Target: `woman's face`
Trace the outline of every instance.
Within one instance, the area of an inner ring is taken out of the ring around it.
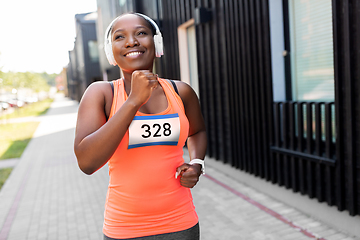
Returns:
[[[121,17],[114,23],[112,31],[112,49],[115,61],[121,69],[125,72],[131,73],[136,70],[152,70],[154,57],[155,57],[155,49],[153,37],[151,29],[149,28],[149,24],[141,17],[133,14],[129,14]]]

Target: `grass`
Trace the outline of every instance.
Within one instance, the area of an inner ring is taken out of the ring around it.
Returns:
[[[4,184],[6,180],[9,176],[12,170],[12,168],[7,168],[3,169],[0,169],[0,190]]]
[[[13,158],[17,158],[21,157],[21,156],[32,137],[40,122],[23,122],[21,123],[14,123],[0,124],[0,160]],[[50,106],[53,100],[51,99],[46,99],[46,100],[39,102],[27,105],[21,108],[10,114],[4,115],[0,117],[0,120],[5,119],[24,117],[34,116],[38,116],[46,113]],[[4,169],[0,169],[0,190],[3,185],[10,174],[13,168],[6,168]]]
[[[39,122],[25,122],[21,123],[0,124],[0,159],[19,158],[22,154],[30,140],[31,140],[32,136],[39,124]]]
[[[16,109],[15,110],[13,113],[2,115],[0,118],[0,120],[8,119],[13,118],[27,117],[34,116],[38,116],[46,113],[50,106],[53,101],[53,99],[49,98],[42,101],[26,105],[20,108]]]

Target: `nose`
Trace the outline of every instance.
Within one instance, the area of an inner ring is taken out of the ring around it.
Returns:
[[[131,47],[138,46],[139,44],[139,43],[135,36],[130,36],[127,38],[126,47]]]

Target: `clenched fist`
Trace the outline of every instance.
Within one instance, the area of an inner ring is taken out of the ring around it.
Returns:
[[[182,164],[184,165],[179,166],[176,170],[176,178],[180,177],[180,183],[183,187],[192,188],[196,185],[202,172],[201,171],[201,166],[202,165],[196,164],[191,165],[187,163]]]
[[[131,91],[129,95],[129,98],[133,99],[137,104],[142,105],[146,103],[150,97],[152,92],[158,85],[157,75],[153,73],[148,70],[137,70],[132,73],[131,87]]]

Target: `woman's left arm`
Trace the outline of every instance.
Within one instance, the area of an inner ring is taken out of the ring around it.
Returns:
[[[183,82],[175,82],[184,105],[186,115],[188,119],[189,123],[189,136],[187,140],[187,145],[189,152],[190,160],[197,159],[204,160],[206,152],[207,142],[206,132],[204,120],[201,111],[198,97],[192,88],[187,84]],[[176,169],[180,177],[180,182],[182,186],[190,188],[194,187],[198,181],[200,176],[202,172],[202,167],[200,164],[196,164],[190,165],[185,163]]]

